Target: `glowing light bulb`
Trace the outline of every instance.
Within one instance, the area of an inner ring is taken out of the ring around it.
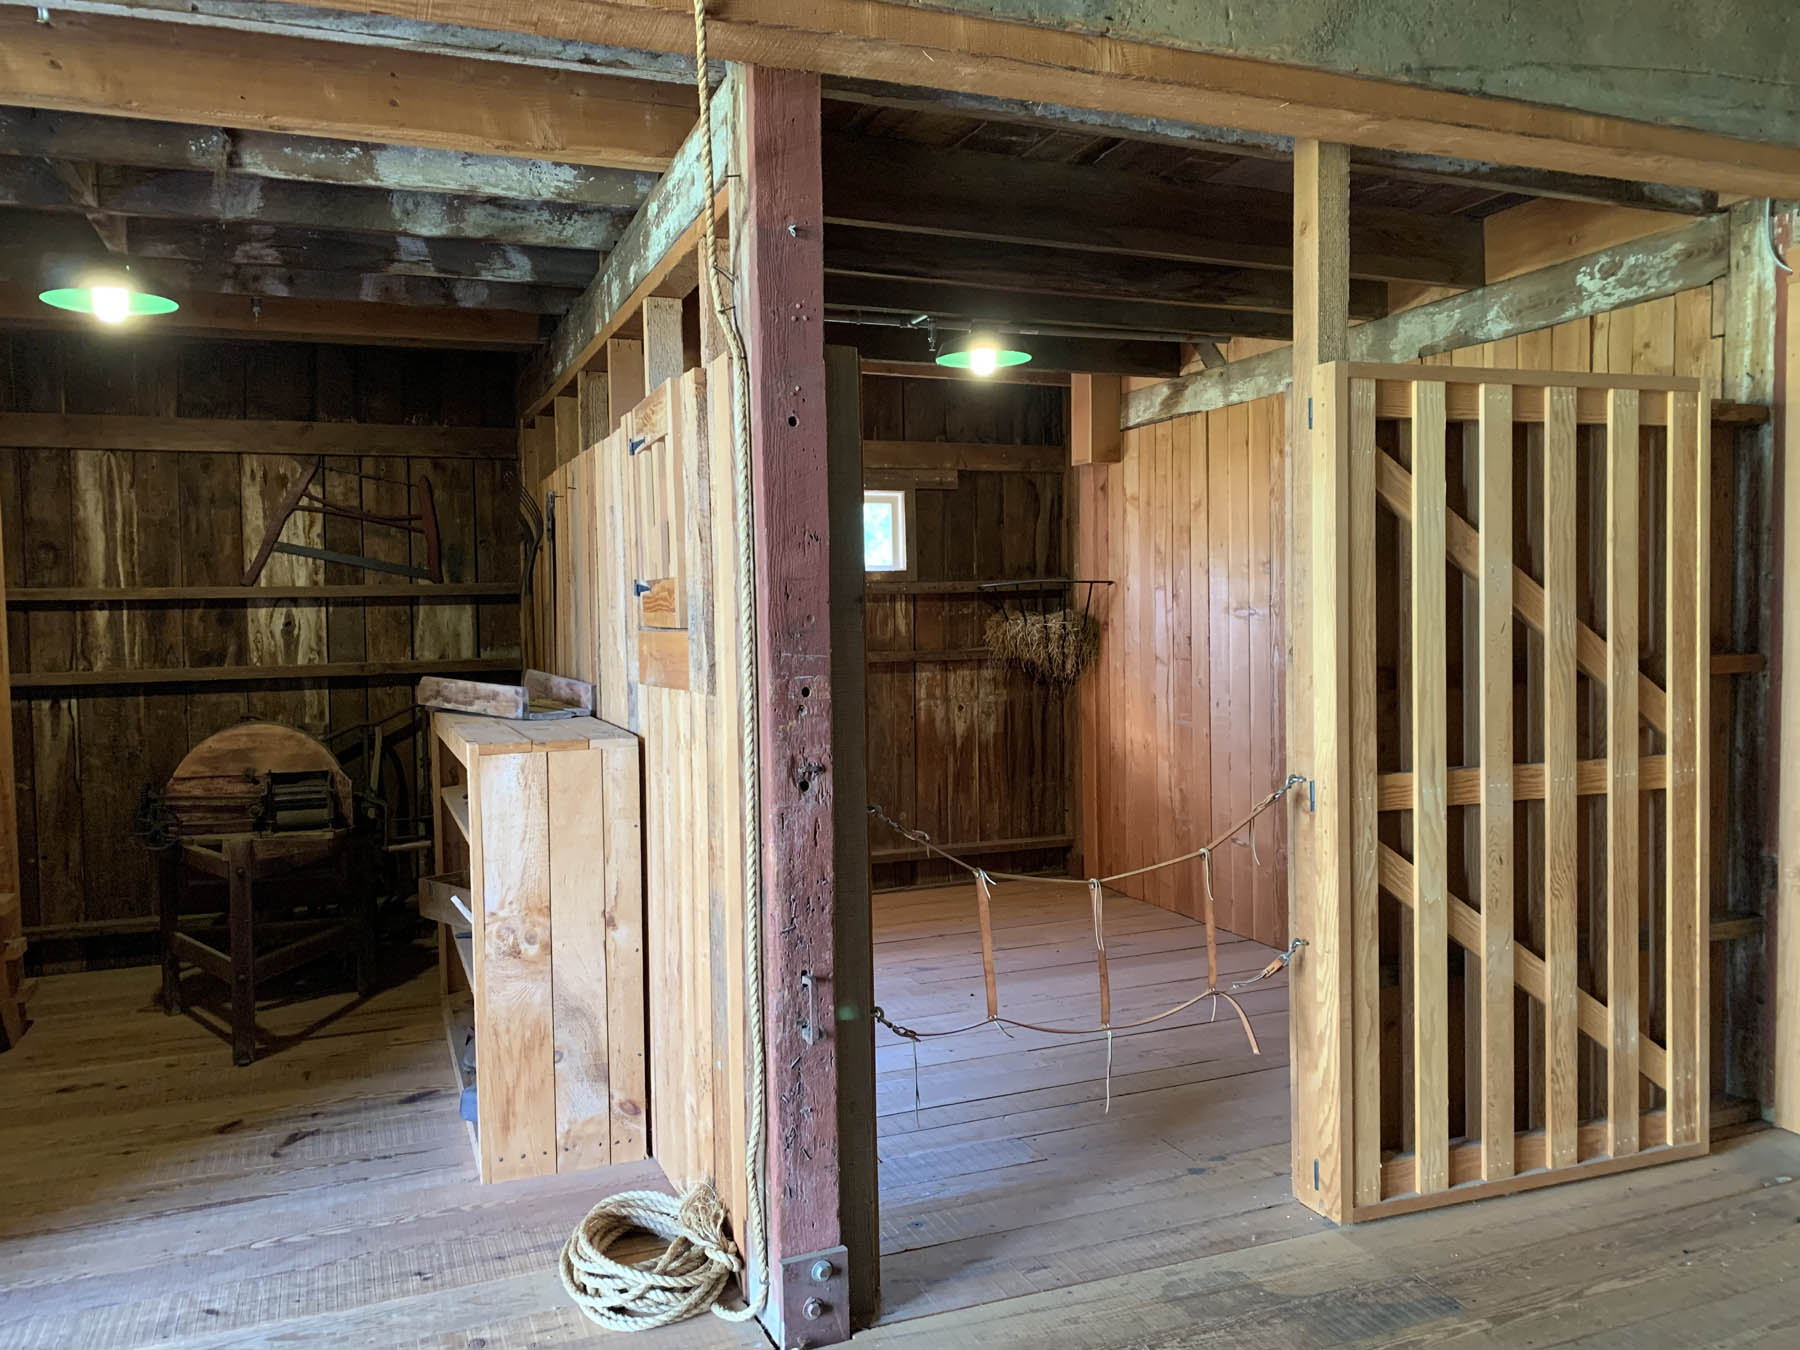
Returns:
[[[131,307],[130,293],[126,288],[117,286],[94,286],[91,291],[93,314],[99,321],[109,324],[117,324],[129,316]]]
[[[969,350],[969,367],[972,373],[979,376],[991,375],[997,367],[997,349],[990,346],[976,346]]]

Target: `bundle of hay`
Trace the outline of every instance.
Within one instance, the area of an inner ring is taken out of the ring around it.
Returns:
[[[985,631],[986,644],[994,653],[1043,684],[1060,689],[1072,687],[1098,654],[1100,629],[1094,617],[1065,608],[1033,613],[998,613],[989,618]]]

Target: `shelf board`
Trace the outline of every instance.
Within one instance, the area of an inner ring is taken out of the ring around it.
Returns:
[[[471,839],[470,811],[467,785],[445,786],[441,791],[441,801],[460,831],[465,842]]]

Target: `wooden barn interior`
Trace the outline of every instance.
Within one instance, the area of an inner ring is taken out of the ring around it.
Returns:
[[[0,509],[11,717],[0,733],[0,1133],[1,1346],[576,1345],[628,1328],[661,1346],[1381,1344],[1778,1344],[1791,1334],[1800,1227],[1800,963],[1796,713],[1779,680],[1800,625],[1784,624],[1800,339],[1789,323],[1800,145],[1721,113],[1479,82],[1229,44],[1007,6],[580,0],[527,19],[490,4],[0,3]],[[679,1231],[688,1263],[655,1289],[612,1263],[652,1263]]]

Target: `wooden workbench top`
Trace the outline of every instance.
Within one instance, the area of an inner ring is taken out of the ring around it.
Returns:
[[[438,712],[433,715],[434,734],[466,765],[471,755],[484,756],[585,749],[619,743],[635,744],[637,738],[628,731],[592,717],[551,720],[507,720],[472,715]]]

